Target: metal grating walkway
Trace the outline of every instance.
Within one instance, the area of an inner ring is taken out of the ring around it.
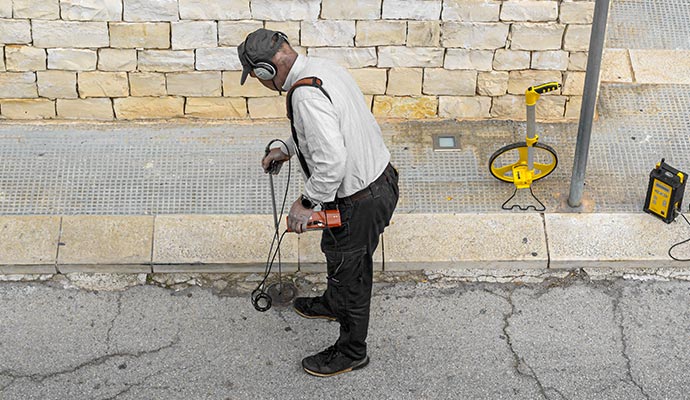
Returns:
[[[269,181],[258,164],[266,143],[277,135],[286,136],[289,131],[287,124],[198,124],[181,125],[121,124],[87,126],[58,124],[35,126],[6,124],[0,127],[0,214],[11,215],[40,214],[109,214],[132,215],[161,214],[271,214]],[[637,212],[642,209],[649,172],[662,157],[677,168],[690,173],[690,85],[673,86],[605,85],[600,90],[599,120],[594,123],[584,198],[595,212]],[[512,185],[495,180],[488,172],[488,159],[495,150],[524,137],[525,123],[506,121],[461,122],[448,121],[427,122],[420,121],[386,124],[382,127],[394,161],[401,173],[401,197],[398,212],[433,213],[496,212],[512,192]],[[576,124],[537,124],[541,142],[553,146],[559,154],[559,166],[553,174],[533,185],[534,191],[551,212],[565,211],[564,202],[568,194],[577,129]],[[459,133],[461,148],[453,152],[433,152],[432,134]],[[290,186],[289,202],[300,193],[301,177],[296,161],[293,165],[293,178],[298,184]],[[285,173],[275,179],[277,193],[283,193]]]
[[[607,34],[606,47],[613,48],[646,49],[669,49],[686,50],[690,48],[690,1],[686,0],[611,0]]]

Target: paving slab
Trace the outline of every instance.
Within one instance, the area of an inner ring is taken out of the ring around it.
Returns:
[[[54,270],[57,253],[57,247],[60,230],[60,216],[0,216],[0,272],[9,273],[11,267],[14,271],[25,270],[43,271]]]
[[[669,248],[674,244],[690,237],[690,227],[679,217],[670,225],[648,214],[584,214],[545,214],[551,268],[614,267],[618,266],[659,267],[687,266],[688,263],[674,261],[668,255]],[[673,253],[677,258],[690,258],[690,244],[676,248]]]
[[[690,84],[690,74],[687,73],[690,69],[690,50],[660,50],[630,49],[630,56],[636,82],[643,84]]]
[[[153,240],[153,234],[154,216],[94,216],[82,215],[80,216],[63,216],[58,259],[58,269],[62,271],[73,271],[77,272],[86,265],[120,265],[127,266],[150,265]]]
[[[272,215],[162,215],[155,218],[155,237],[153,255],[154,272],[221,272],[227,268],[233,271],[260,271],[265,267],[275,229]],[[296,271],[298,259],[297,244],[297,234],[285,234],[280,246],[282,264],[286,271]],[[201,264],[211,264],[205,267]]]

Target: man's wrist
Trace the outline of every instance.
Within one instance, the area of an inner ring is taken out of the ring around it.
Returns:
[[[318,204],[310,199],[310,198],[303,194],[302,194],[300,200],[301,198],[301,203],[304,208],[310,209],[314,209]]]

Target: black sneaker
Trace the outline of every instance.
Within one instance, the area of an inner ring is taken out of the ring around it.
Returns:
[[[333,321],[337,319],[335,316],[322,302],[320,297],[314,297],[310,298],[304,297],[299,297],[294,300],[294,304],[293,306],[297,314],[305,318],[313,319],[318,318],[328,319]]]
[[[307,357],[302,360],[302,365],[305,371],[310,374],[321,377],[327,377],[348,372],[365,367],[369,362],[368,356],[358,360],[354,360],[346,356],[337,350],[334,345],[325,350],[312,356]]]

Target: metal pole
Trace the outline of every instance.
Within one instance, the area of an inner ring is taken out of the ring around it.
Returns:
[[[584,88],[573,167],[568,204],[572,207],[580,207],[584,188],[584,181],[593,119],[596,102],[599,78],[610,0],[596,0],[593,18]]]

